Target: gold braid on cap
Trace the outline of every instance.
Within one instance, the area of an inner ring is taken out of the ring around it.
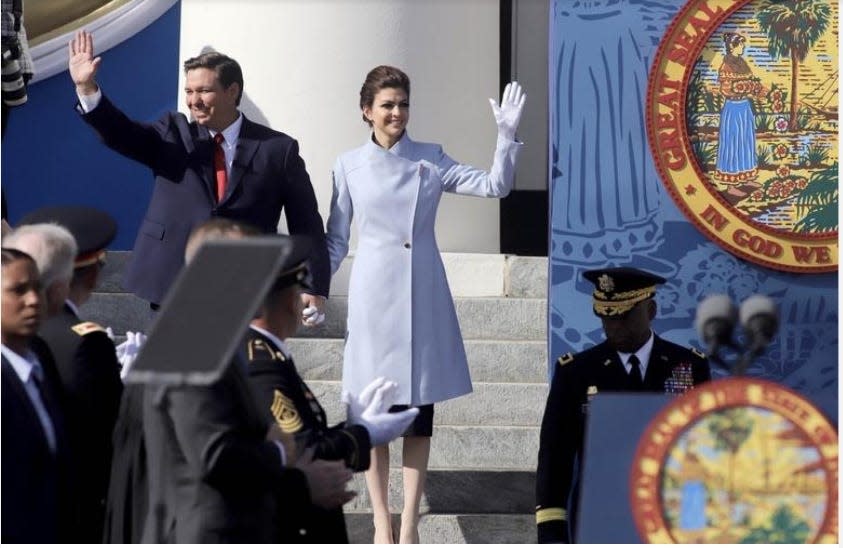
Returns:
[[[605,293],[595,290],[593,293],[593,307],[596,314],[603,316],[613,316],[622,314],[630,310],[635,304],[653,296],[655,292],[656,286],[652,286],[625,292],[615,293],[609,301]]]

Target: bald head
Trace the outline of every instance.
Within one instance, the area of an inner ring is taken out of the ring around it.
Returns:
[[[230,240],[236,240],[251,236],[260,235],[260,231],[253,226],[246,223],[242,223],[227,219],[218,217],[209,220],[197,226],[192,230],[187,242],[185,250],[185,264],[190,262],[204,243],[209,241]]]

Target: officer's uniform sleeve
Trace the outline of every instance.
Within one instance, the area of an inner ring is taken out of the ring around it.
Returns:
[[[305,399],[303,386],[297,374],[283,374],[276,357],[275,362],[267,361],[253,361],[250,365],[250,381],[260,403],[283,431],[294,435],[301,446],[314,448],[314,458],[326,460],[344,460],[347,466],[355,471],[363,471],[369,468],[371,443],[368,431],[362,426],[340,424],[332,428],[327,428],[317,417],[316,413],[310,406],[315,403]]]
[[[541,426],[536,485],[536,518],[538,543],[569,542],[567,502],[572,482],[576,444],[573,434],[575,430],[577,399],[571,388],[571,366],[572,356],[568,354],[561,357],[557,362]]]

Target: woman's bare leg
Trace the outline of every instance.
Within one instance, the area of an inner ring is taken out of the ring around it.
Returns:
[[[393,539],[391,523],[391,517],[388,500],[389,464],[389,445],[385,444],[371,448],[371,461],[369,469],[365,473],[365,477],[373,512],[374,532],[373,544],[393,544]]]
[[[421,496],[424,490],[429,458],[431,437],[412,436],[403,438],[403,474],[404,506],[402,512],[399,542],[403,544],[419,544],[418,527]]]

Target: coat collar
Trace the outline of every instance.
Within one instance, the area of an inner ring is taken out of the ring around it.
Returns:
[[[401,157],[405,157],[414,146],[414,141],[410,138],[406,128],[401,138],[389,149],[385,149],[375,142],[373,132],[370,136],[367,142],[366,147],[370,150],[376,153],[386,154],[390,154]]]

